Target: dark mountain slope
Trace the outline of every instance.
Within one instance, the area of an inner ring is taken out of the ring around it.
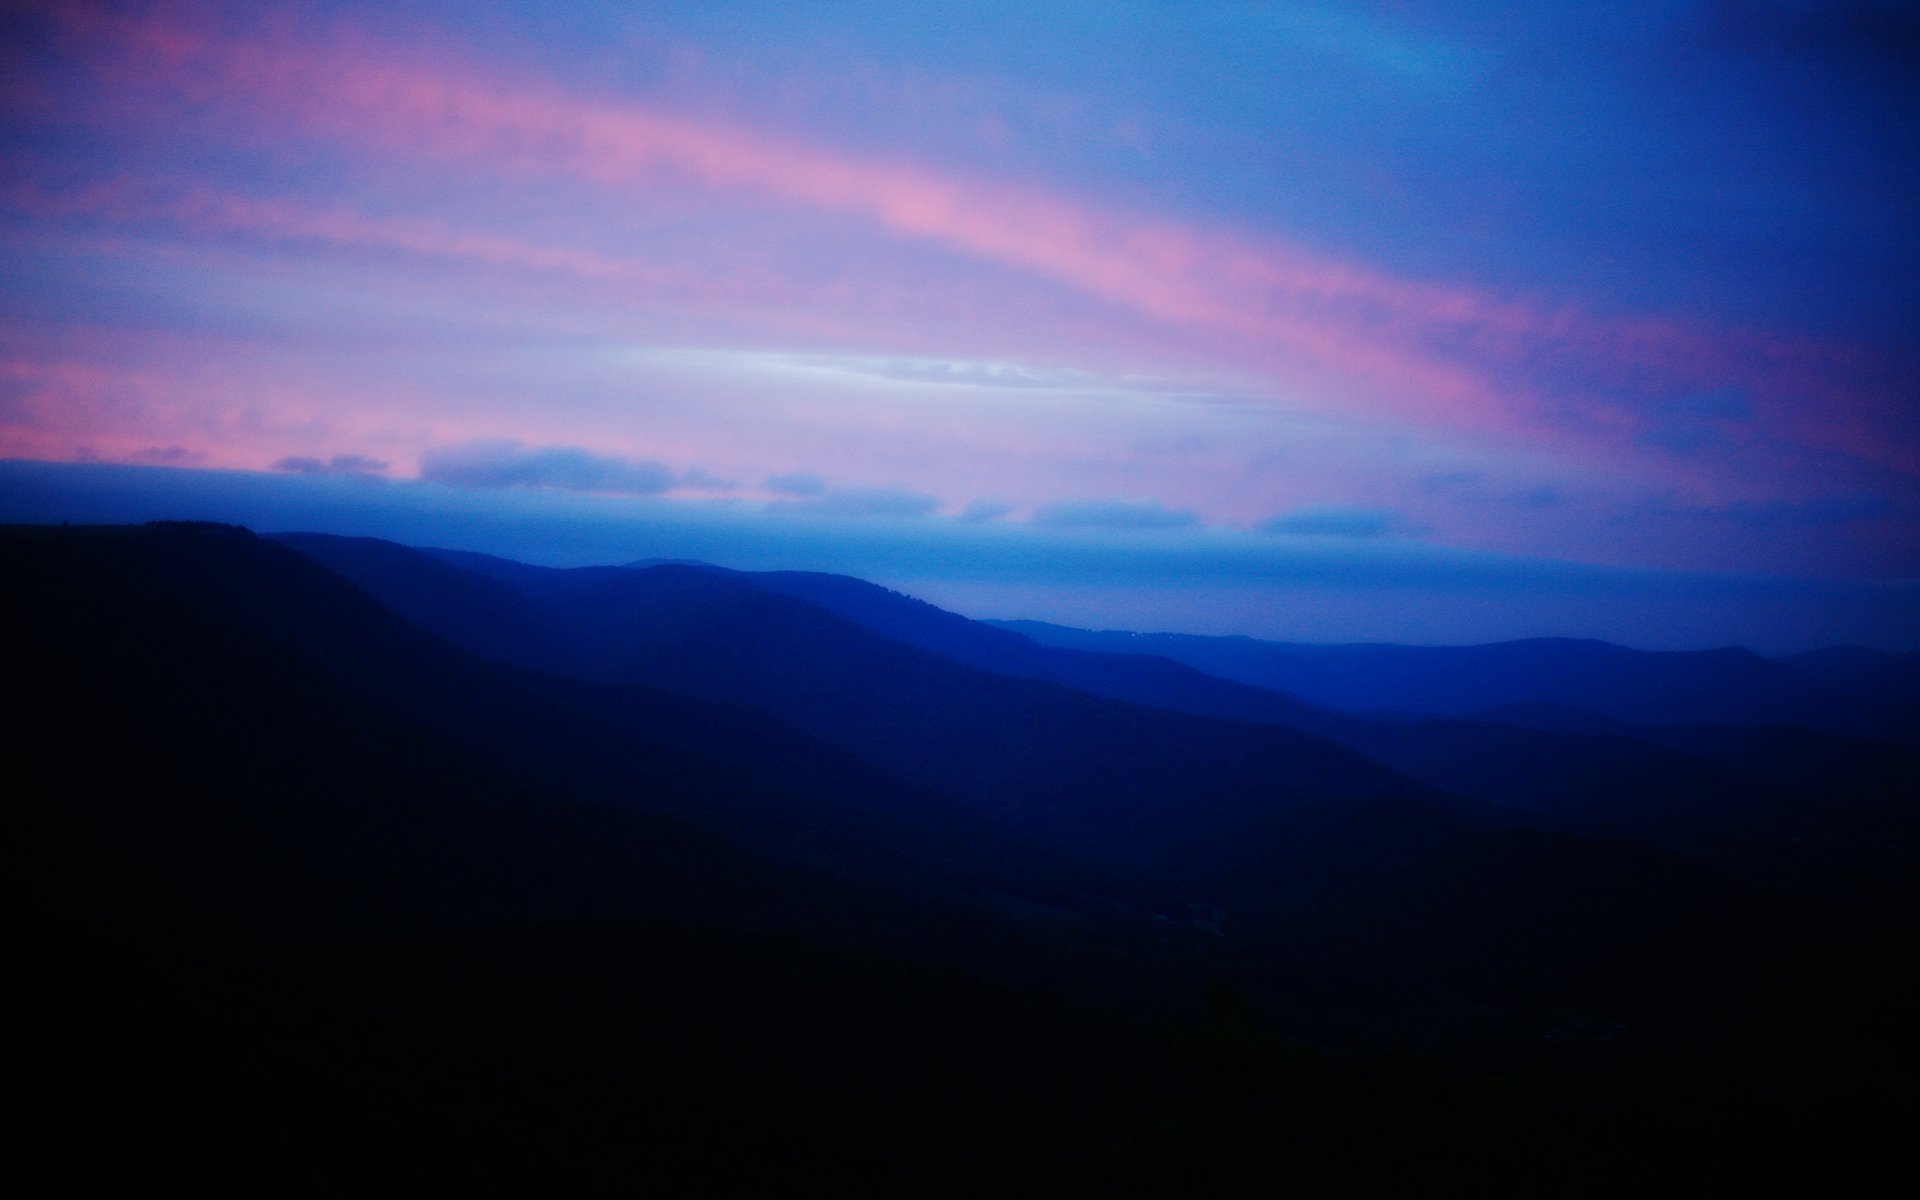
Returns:
[[[292,547],[321,566],[356,580],[408,622],[486,659],[556,670],[568,665],[569,647],[558,643],[542,615],[516,588],[451,565],[427,566],[414,551],[377,539],[289,533],[270,539]]]
[[[805,600],[880,635],[906,643],[955,662],[997,674],[1057,683],[1103,697],[1205,716],[1306,728],[1311,707],[1275,692],[1222,680],[1164,658],[1080,652],[1043,645],[1033,639],[950,613],[919,600],[850,577],[804,572],[765,572],[745,576],[760,588]]]
[[[300,931],[400,930],[678,909],[674,899],[697,880],[724,878],[778,895],[780,871],[713,838],[641,811],[645,800],[620,807],[591,804],[506,756],[479,752],[465,737],[441,735],[386,706],[371,706],[295,653],[208,611],[151,579],[166,550],[139,566],[117,559],[144,540],[233,542],[166,566],[174,577],[256,552],[249,538],[223,531],[189,531],[4,547],[11,586],[4,601],[10,627],[34,630],[34,638],[12,665],[9,686],[35,699],[12,729],[24,784],[10,809],[16,828],[10,872],[83,912],[95,909],[186,928]],[[760,900],[728,914],[741,919]]]
[[[1881,727],[1892,730],[1891,736],[1911,744],[1920,739],[1920,657],[1920,650],[1897,654],[1860,647],[1833,647],[1785,657],[1782,663],[1882,713]],[[1861,731],[1876,732],[1871,727]]]
[[[473,574],[505,585],[536,598],[545,598],[575,590],[588,580],[616,577],[627,571],[640,568],[633,566],[597,566],[563,569],[532,565],[477,552],[429,548],[415,550]],[[316,540],[331,539],[334,535],[275,535]],[[702,569],[721,570],[700,564],[672,564],[650,563],[646,565],[684,565]],[[342,558],[343,566],[351,560]]]
[[[20,636],[8,679],[16,704],[5,884],[35,929],[14,947],[28,1023],[9,1083],[28,1090],[25,1154],[84,1182],[328,1194],[402,1180],[523,1194],[786,1187],[800,1180],[869,1194],[923,1191],[931,1178],[973,1195],[1018,1186],[1113,1195],[1129,1184],[1233,1195],[1280,1176],[1307,1193],[1611,1194],[1653,1179],[1718,1179],[1754,1145],[1871,1151],[1906,1117],[1869,1073],[1834,1075],[1822,1064],[1898,1062],[1875,1039],[1906,1006],[1893,936],[1877,959],[1852,952],[1864,932],[1778,909],[1672,861],[1605,841],[1479,831],[1409,800],[1284,804],[1224,826],[1286,862],[1255,894],[1279,901],[1268,941],[1251,941],[1237,912],[1222,942],[1022,937],[982,949],[979,922],[921,893],[769,862],[638,808],[704,813],[753,833],[756,811],[884,816],[835,792],[867,779],[921,823],[942,821],[940,799],[873,775],[762,716],[625,687],[587,686],[478,662],[408,626],[333,575],[230,529],[164,528],[0,536],[4,616]],[[1629,1038],[1591,1050],[1544,1037],[1466,1076],[1418,1059],[1324,1058],[1279,1042],[1263,1023],[1288,1003],[1290,976],[1341,1008],[1368,976],[1477,1021],[1496,1011],[1457,997],[1568,1008],[1551,1026]],[[1169,1035],[923,964],[976,965],[1016,952],[1087,961],[1090,946],[1186,995],[1224,978],[1205,1019]],[[1179,854],[1195,870],[1257,862],[1245,846],[1193,844]],[[966,876],[905,842],[906,871]],[[877,830],[886,851],[912,828]],[[749,769],[764,748],[781,774]]]
[[[473,758],[600,806],[671,814],[782,857],[871,875],[967,890],[1006,880],[1002,867],[1021,862],[1031,849],[978,818],[755,712],[623,687],[597,686],[482,662],[404,622],[338,576],[290,550],[237,530],[163,529],[126,534],[46,538],[9,544],[10,572],[27,581],[17,599],[114,629],[134,619],[113,605],[166,611],[182,622],[251,640],[271,656],[317,674],[347,703],[368,707],[397,732],[430,736]],[[173,636],[144,617],[138,624],[162,645]],[[1048,872],[1061,869],[1060,855],[1047,855]]]
[[[505,585],[530,598],[549,601],[577,594],[590,582],[617,580],[623,571],[673,567],[747,580],[763,590],[802,600],[883,637],[910,645],[945,659],[994,674],[1057,683],[1101,696],[1199,715],[1272,724],[1294,723],[1309,707],[1268,690],[1225,681],[1166,659],[1060,650],[859,579],[811,572],[737,572],[704,564],[647,560],[627,566],[565,570],[537,567],[472,552],[427,550],[427,554],[488,581]],[[479,636],[462,632],[456,625],[439,623],[429,608],[443,601],[412,597],[453,584],[424,571],[409,582],[384,586],[372,551],[365,565],[356,561],[359,540],[297,533],[278,537],[398,603],[418,604],[423,623],[470,647],[507,635],[508,625]],[[577,651],[583,663],[592,661],[593,650],[584,644]]]
[[[804,599],[879,634],[984,671],[1063,684],[1094,695],[1196,715],[1289,726],[1331,739],[1430,785],[1512,812],[1545,827],[1637,838],[1709,858],[1720,865],[1775,874],[1783,843],[1802,853],[1818,848],[1822,862],[1893,868],[1912,851],[1920,815],[1909,797],[1920,782],[1920,760],[1912,750],[1801,726],[1658,726],[1603,717],[1591,710],[1547,703],[1514,704],[1464,720],[1365,719],[1317,708],[1150,654],[1078,651],[1040,644],[1009,629],[971,620],[858,579],[802,571],[744,575],[760,587]],[[1838,648],[1785,660],[1885,701],[1881,724],[1893,723],[1913,684],[1910,657]],[[449,558],[541,594],[563,593],[569,575],[473,554]],[[616,580],[618,568],[603,568],[593,577]]]
[[[1718,766],[1776,795],[1792,796],[1794,806],[1825,805],[1835,833],[1847,829],[1846,821],[1857,817],[1861,824],[1848,836],[1879,840],[1910,835],[1920,812],[1910,799],[1920,778],[1920,752],[1896,744],[1792,725],[1737,726],[1733,725],[1660,726],[1630,724],[1581,710],[1549,705],[1517,705],[1487,711],[1480,722],[1557,734],[1581,734],[1623,739],[1666,748]]]
[[[1796,727],[1773,727],[1765,732],[1632,726],[1577,709],[1554,708],[1551,722],[1524,711],[1515,717],[1449,721],[1366,719],[1320,709],[1148,654],[1113,654],[1049,647],[857,579],[801,571],[744,575],[760,587],[810,601],[882,635],[982,670],[1063,684],[1094,695],[1197,715],[1281,725],[1323,736],[1432,786],[1484,803],[1542,827],[1634,838],[1745,869],[1771,868],[1776,857],[1763,847],[1819,841],[1852,855],[1878,858],[1889,837],[1912,832],[1918,817],[1898,786],[1920,779],[1911,753]]]
[[[1099,700],[1077,691],[975,671],[863,629],[805,602],[768,592],[748,577],[694,566],[547,571],[494,561],[491,578],[518,580],[525,601],[543,606],[549,628],[572,640],[579,672],[762,709],[937,790],[1025,822],[1118,845],[1177,813],[1204,823],[1210,794],[1287,798],[1380,797],[1415,799],[1418,787],[1320,739],[1288,730],[1206,721]],[[386,570],[397,546],[371,553],[367,570],[348,562],[362,547],[336,542],[342,568],[399,610],[434,611],[416,596],[448,585],[431,556],[417,554],[417,574],[403,583]],[[449,638],[496,638],[449,622],[432,629]]]
[[[1104,701],[1077,691],[965,669],[755,585],[751,578],[699,567],[570,571],[500,568],[495,576],[533,580],[524,595],[546,607],[554,624],[598,649],[591,668],[601,676],[762,708],[897,774],[1025,831],[1097,856],[1114,878],[1157,877],[1188,897],[1227,904],[1235,940],[1364,975],[1439,978],[1526,995],[1623,995],[1658,976],[1663,997],[1723,990],[1733,960],[1765,958],[1749,931],[1766,924],[1742,890],[1633,847],[1494,835],[1457,815],[1464,809],[1321,739],[1285,729],[1209,720]],[[1627,970],[1635,955],[1652,955],[1660,967]],[[1475,880],[1510,880],[1512,888],[1480,886]]]
[[[9,1057],[9,1094],[22,1102],[14,1165],[55,1171],[63,1186],[127,1188],[179,1182],[203,1194],[337,1194],[408,1182],[481,1194],[629,1194],[641,1187],[757,1189],[804,1179],[899,1191],[928,1170],[1003,1179],[1038,1165],[1086,1170],[1117,1124],[1150,1123],[1158,1092],[1181,1068],[1148,1036],[1068,1006],[954,974],[986,922],[901,893],[785,867],[663,819],[522,771],[526,761],[473,740],[441,737],[275,642],[263,597],[314,588],[320,609],[293,618],[339,662],[386,660],[388,700],[403,669],[446,670],[459,656],[406,652],[410,638],[303,562],[229,529],[168,529],[0,538],[8,628],[30,632],[8,664],[13,716],[4,869],[17,1037]],[[513,674],[463,673],[460,687],[512,689]],[[936,960],[939,971],[847,948],[865,945]]]
[[[1069,841],[1131,868],[1180,864],[1191,879],[1216,878],[1222,854],[1244,853],[1241,874],[1248,880],[1285,874],[1270,855],[1295,853],[1288,845],[1231,834],[1237,822],[1269,823],[1289,806],[1339,813],[1339,802],[1364,799],[1414,805],[1444,826],[1417,786],[1319,738],[1284,729],[1206,720],[1101,700],[1080,692],[968,669],[859,627],[807,603],[765,591],[745,577],[692,566],[537,574],[523,596],[546,607],[552,628],[569,631],[596,676],[761,709],[888,770],[1050,840]],[[441,587],[437,572],[423,567],[411,586]],[[377,588],[391,583],[368,572],[354,577]]]
[[[627,629],[630,639],[606,655],[610,673],[637,673],[786,711],[908,777],[906,786],[821,750],[776,721],[642,689],[588,685],[482,664],[398,621],[342,582],[283,549],[230,530],[160,530],[118,540],[52,539],[18,561],[21,577],[54,581],[41,610],[84,615],[102,628],[148,629],[147,644],[168,645],[174,625],[243,637],[321,677],[349,704],[380,714],[375,727],[431,737],[471,759],[480,778],[520,776],[593,804],[677,815],[766,851],[870,878],[964,895],[985,887],[1043,896],[1093,889],[1140,908],[1190,897],[1226,901],[1237,941],[1273,954],[1288,946],[1350,972],[1401,979],[1410,971],[1471,981],[1491,972],[1505,939],[1578,918],[1563,895],[1537,914],[1528,899],[1458,917],[1453,938],[1436,939],[1417,893],[1447,894],[1468,876],[1502,876],[1515,849],[1424,801],[1414,786],[1305,735],[1154,712],[964,670],[735,580],[677,568],[589,577],[570,629]],[[1545,989],[1588,987],[1591,947],[1543,937],[1524,954],[1532,981]],[[1591,879],[1578,904],[1637,891],[1660,871],[1614,872]],[[218,725],[230,704],[273,714],[270,685],[257,702],[208,688],[207,720]],[[1713,918],[1683,889],[1663,919]],[[1585,854],[1550,839],[1525,851],[1534,858]],[[314,717],[282,716],[269,723],[329,728]],[[1643,931],[1623,926],[1616,939],[1629,949]],[[441,803],[458,785],[421,786]],[[352,792],[343,780],[311,786]],[[1002,821],[1028,836],[997,834]]]

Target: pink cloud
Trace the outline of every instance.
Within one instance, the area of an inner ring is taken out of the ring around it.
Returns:
[[[54,331],[6,322],[0,330],[0,457],[157,462],[153,449],[179,448],[166,465],[190,459],[194,465],[258,470],[283,457],[320,454],[387,457],[438,436],[455,436],[453,421],[437,427],[430,407],[401,387],[372,395],[336,380],[289,368],[273,356],[254,357],[255,348],[227,338],[162,336],[130,339],[124,331],[81,328]]]
[[[878,220],[884,227],[1068,282],[1124,307],[1189,326],[1284,343],[1340,365],[1421,374],[1434,366],[1350,336],[1336,324],[1290,308],[1355,299],[1422,319],[1458,320],[1473,297],[1400,283],[1351,266],[1247,249],[1233,240],[1188,229],[1131,222],[1062,198],[856,158],[558,89],[541,80],[517,80],[438,54],[427,57],[345,32],[321,44],[264,38],[243,44],[159,22],[97,17],[80,22],[122,83],[164,86],[208,106],[246,101],[246,120],[265,120],[277,137],[290,123],[308,133],[416,156],[476,162],[492,169],[562,175],[622,188],[673,177],[717,188],[744,189]]]
[[[1181,331],[1215,353],[1306,385],[1295,393],[1336,408],[1473,433],[1611,449],[1657,428],[1640,397],[1736,384],[1753,395],[1755,420],[1730,438],[1801,443],[1916,473],[1913,439],[1885,435],[1911,371],[1903,364],[1867,361],[1865,351],[1706,328],[1679,320],[1596,316],[1576,307],[1495,296],[1469,286],[1410,280],[1273,241],[1111,212],[1078,200],[835,151],[575,90],[447,53],[341,31],[292,33],[257,27],[238,38],[189,22],[113,15],[77,6],[65,18],[85,56],[131,95],[130,117],[167,103],[223,130],[277,144],[293,134],[408,163],[435,162],[520,178],[594,184],[615,204],[640,193],[687,185],[855,217],[892,236],[925,242],[1067,286],[1112,307]],[[644,286],[698,288],[684,272],[411,220],[315,212],[282,203],[202,193],[175,215],[205,226],[392,249]]]

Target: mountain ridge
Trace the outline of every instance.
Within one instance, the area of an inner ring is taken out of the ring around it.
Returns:
[[[821,1172],[820,1150],[891,1171],[951,1154],[1016,1179],[1013,1145],[1078,1172],[1093,1162],[1178,1164],[1195,1143],[1224,1168],[1284,1148],[1288,1167],[1351,1181],[1338,1156],[1451,1119],[1422,1162],[1478,1160],[1531,1112],[1553,1136],[1555,1171],[1586,1172],[1670,1128],[1702,1133],[1684,1098],[1705,1072],[1699,1110],[1744,1132],[1792,1129],[1806,1097],[1848,1097],[1818,1129],[1854,1128],[1905,1044],[1904,910],[1734,879],[1641,841],[1486,823],[1451,798],[1317,735],[1167,711],[965,667],[739,577],[688,567],[521,573],[523,602],[503,603],[499,582],[392,544],[308,540],[309,554],[232,528],[0,532],[4,614],[25,637],[9,682],[32,703],[13,727],[24,786],[13,797],[6,886],[42,915],[27,966],[36,1013],[63,1039],[28,1075],[48,1096],[113,1086],[126,1067],[181,1070],[113,1006],[125,999],[210,1047],[186,1077],[245,1080],[251,1115],[157,1100],[142,1127],[176,1133],[199,1121],[308,1146],[274,1122],[290,1087],[441,1147],[514,1147],[535,1177],[641,1179],[674,1162],[697,1174],[706,1147],[784,1177]],[[457,640],[552,660],[591,679],[482,659]],[[1560,1079],[1488,1109],[1481,1078]],[[1409,1045],[1476,1073],[1464,1082],[1390,1054]],[[264,1060],[280,1083],[222,1070]],[[883,1163],[858,1145],[873,1136],[900,1150]],[[73,1054],[73,1046],[108,1046],[123,1064]],[[529,622],[553,640],[514,647]]]
[[[1696,651],[1641,651],[1589,639],[1537,638],[1469,646],[1409,646],[1386,643],[1335,645],[1277,642],[1247,637],[1088,631],[1031,621],[989,621],[992,626],[1022,633],[1048,645],[1169,657],[1221,677],[1293,694],[1324,707],[1357,712],[1467,716],[1511,704],[1548,703],[1588,709],[1601,716],[1638,724],[1803,724],[1838,732],[1913,742],[1920,706],[1880,712],[1875,699],[1830,670],[1825,677],[1793,665],[1794,658],[1772,660],[1740,646]],[[1871,651],[1877,664],[1902,664],[1903,657]],[[1914,669],[1914,696],[1920,696],[1920,668]],[[1832,657],[1815,651],[1812,662]]]

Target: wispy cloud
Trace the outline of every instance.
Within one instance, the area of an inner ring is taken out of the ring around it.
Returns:
[[[339,454],[326,459],[308,456],[283,456],[272,464],[272,470],[305,475],[379,475],[389,470],[390,462],[356,454]]]
[[[1319,504],[1300,507],[1267,520],[1259,526],[1261,532],[1303,536],[1365,539],[1422,532],[1423,526],[1394,510],[1342,504]]]
[[[186,466],[197,465],[205,460],[205,452],[193,450],[179,445],[171,445],[162,447],[149,447],[135,452],[129,456],[132,462],[163,466]]]
[[[943,506],[937,497],[912,490],[892,487],[837,486],[822,475],[811,472],[788,472],[769,477],[762,484],[763,489],[775,497],[766,507],[770,512],[832,518],[897,518],[915,519],[935,515]]]
[[[531,447],[517,441],[480,440],[434,450],[422,455],[418,474],[423,481],[471,488],[550,488],[571,491],[653,496],[677,486],[681,478],[664,464],[597,454],[579,447],[559,446]]]
[[[981,499],[968,504],[958,516],[959,520],[971,523],[984,523],[996,521],[1009,516],[1015,512],[1016,506],[1003,501]]]
[[[1522,300],[1466,285],[1406,278],[1273,239],[1114,212],[1080,199],[861,156],[585,92],[453,54],[337,30],[239,36],[180,21],[94,15],[72,20],[94,61],[138,104],[167,104],[183,119],[200,113],[242,137],[315,139],[393,160],[458,164],[517,180],[560,179],[601,189],[609,199],[674,186],[761,196],[813,211],[855,216],[884,231],[1046,278],[1128,311],[1215,340],[1217,350],[1272,370],[1307,373],[1319,403],[1464,430],[1554,438],[1633,439],[1649,425],[1629,390],[1673,393],[1736,382],[1753,390],[1762,424],[1782,435],[1910,471],[1920,471],[1920,450],[1883,434],[1889,374],[1911,381],[1911,364],[1866,362],[1858,348],[1706,328],[1671,319],[1597,317],[1570,303]],[[368,241],[590,275],[629,270],[580,253],[336,213],[322,220],[222,203],[209,205],[201,218],[216,223],[302,225],[309,236]],[[1804,418],[1807,397],[1817,399],[1821,420]]]
[[[1165,167],[1187,161],[1212,175],[1119,178],[1112,158],[1037,163],[1028,127],[992,156],[874,132],[831,106],[773,111],[743,81],[765,66],[712,59],[691,92],[606,70],[558,68],[579,47],[533,37],[524,56],[471,51],[427,15],[388,16],[360,6],[132,2],[22,8],[15,24],[39,38],[0,87],[0,112],[23,133],[0,181],[0,227],[13,303],[0,313],[0,455],[173,465],[353,476],[352,453],[466,487],[678,497],[678,508],[912,521],[1037,537],[1100,537],[1129,548],[1236,532],[1276,553],[1300,545],[1256,530],[1379,551],[1438,527],[1450,544],[1623,563],[1846,562],[1911,573],[1920,458],[1912,351],[1847,343],[1857,310],[1792,329],[1793,305],[1707,306],[1714,289],[1674,284],[1685,262],[1588,285],[1576,256],[1541,270],[1541,246],[1579,249],[1564,220],[1513,194],[1483,208],[1535,222],[1477,243],[1407,249],[1391,230],[1313,222],[1310,203],[1236,203],[1237,189],[1285,184],[1286,164],[1165,140],[1199,110],[1142,111]],[[1252,35],[1314,70],[1312,85],[1485,82],[1473,23],[1352,16],[1288,4]],[[1411,170],[1453,172],[1463,150],[1510,151],[1477,135],[1439,149],[1393,142]],[[1798,36],[1802,5],[1718,5],[1722,16]],[[1070,121],[1080,139],[1129,115],[1101,112]],[[1670,233],[1719,209],[1646,217]],[[1385,171],[1376,155],[1327,165]],[[1312,190],[1374,187],[1325,177]],[[1878,224],[1848,224],[1864,245]]]
[[[1031,524],[1044,528],[1119,531],[1152,531],[1186,529],[1200,524],[1198,515],[1190,511],[1169,508],[1153,500],[1131,501],[1110,501],[1088,500],[1055,503],[1039,506],[1028,519]]]
[[[768,491],[787,496],[800,497],[815,497],[824,494],[828,488],[825,478],[817,474],[802,472],[792,472],[773,476],[767,479],[763,485]]]
[[[863,519],[868,518],[916,519],[934,515],[940,508],[939,498],[909,490],[886,488],[855,488],[841,489],[823,488],[817,492],[805,493],[798,498],[774,502],[770,507],[773,511],[822,517]]]

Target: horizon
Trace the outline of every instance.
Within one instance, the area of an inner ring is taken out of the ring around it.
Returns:
[[[1884,116],[1912,104],[1920,19],[1901,7],[1652,2],[1598,12],[1577,6],[1366,4],[978,6],[578,6],[423,4],[398,15],[359,0],[242,5],[69,2],[8,8],[0,214],[0,521],[200,519],[481,551],[553,566],[683,556],[741,570],[822,570],[869,579],[971,617],[1329,644],[1457,645],[1569,636],[1657,651],[1744,646],[1770,656],[1841,645],[1920,651],[1920,362],[1915,356],[1914,131]]]
[[[532,565],[561,568],[634,567],[650,561],[681,563],[743,573],[811,572],[856,579],[892,590],[977,622],[1034,622],[1087,632],[1238,638],[1285,644],[1327,647],[1369,645],[1420,648],[1471,647],[1530,641],[1577,641],[1655,653],[1704,653],[1737,649],[1777,660],[1820,650],[1861,649],[1893,654],[1920,654],[1920,646],[1910,651],[1834,640],[1773,649],[1737,642],[1648,646],[1575,632],[1448,640],[1422,640],[1367,637],[1320,639],[1266,635],[1236,627],[1182,628],[1109,624],[1083,616],[1094,609],[1074,607],[1073,596],[1084,602],[1085,589],[1074,589],[1064,610],[1047,608],[1043,598],[1040,613],[1016,608],[993,611],[965,611],[945,597],[896,579],[878,578],[845,558],[846,549],[827,548],[828,559],[841,554],[840,561],[806,566],[789,564],[781,556],[793,553],[791,539],[776,539],[758,548],[770,560],[725,562],[692,554],[627,554],[610,547],[632,534],[633,521],[613,521],[599,531],[604,539],[581,538],[582,522],[535,524],[531,529],[565,530],[578,541],[529,540],[528,526],[520,528],[518,543],[498,525],[484,521],[457,528],[444,523],[445,514],[411,526],[392,524],[398,510],[390,505],[382,510],[383,531],[371,531],[364,516],[312,506],[296,509],[254,508],[253,514],[303,512],[318,519],[312,527],[230,519],[236,509],[230,493],[206,506],[168,515],[137,507],[139,500],[91,486],[78,498],[84,518],[51,517],[49,508],[27,509],[28,521],[17,520],[26,490],[12,487],[10,468],[23,465],[0,460],[0,525],[31,528],[117,529],[175,522],[230,525],[266,539],[308,534],[382,541],[434,552],[474,553]],[[455,545],[407,537],[408,528],[425,535],[435,528],[460,535]],[[61,503],[57,488],[33,488],[35,504]],[[989,602],[1018,603],[988,588]],[[148,476],[176,473],[168,468],[139,468]],[[159,492],[169,501],[179,493],[165,487]],[[1892,603],[1902,605],[1908,598],[1894,595]],[[1774,580],[1772,584],[1792,586],[1794,581]],[[226,473],[244,481],[248,473]]]

